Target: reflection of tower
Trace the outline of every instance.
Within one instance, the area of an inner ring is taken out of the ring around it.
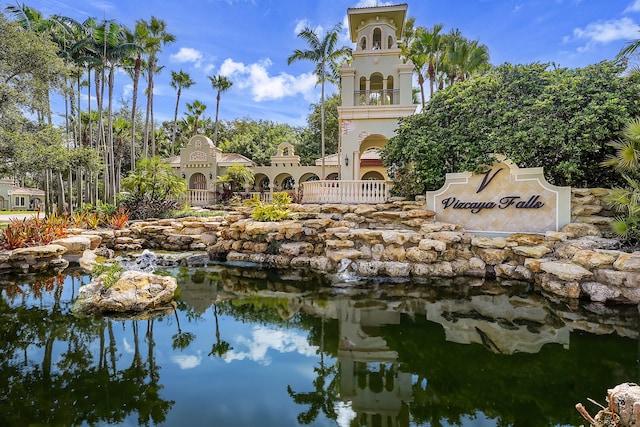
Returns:
[[[400,313],[392,311],[387,311],[385,307],[375,306],[371,307],[361,306],[355,301],[343,300],[336,303],[340,327],[341,344],[338,354],[340,369],[340,394],[343,401],[351,401],[352,409],[357,413],[358,425],[397,426],[408,425],[408,403],[412,401],[411,386],[411,374],[400,372],[398,368],[397,353],[389,349],[383,337],[368,336],[362,329],[400,323]]]

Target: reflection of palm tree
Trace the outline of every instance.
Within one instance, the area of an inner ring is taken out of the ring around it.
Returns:
[[[305,412],[298,414],[297,421],[301,424],[311,424],[322,411],[328,419],[337,420],[337,415],[334,402],[337,402],[338,397],[337,364],[326,366],[324,362],[324,316],[321,321],[320,363],[318,367],[314,367],[314,372],[318,375],[313,382],[315,390],[310,392],[295,393],[289,384],[286,391],[296,404],[306,405],[310,405],[309,409]],[[325,384],[330,377],[331,379],[325,389]]]
[[[215,321],[216,337],[216,343],[213,344],[211,352],[210,351],[209,356],[214,356],[223,357],[228,351],[233,350],[229,342],[224,341],[220,339],[219,323],[217,313],[217,307],[215,302],[213,305],[213,312]]]
[[[183,350],[188,347],[195,338],[195,334],[188,332],[182,332],[181,328],[177,308],[174,312],[177,324],[178,329],[178,333],[172,336],[172,347],[175,351],[175,349]]]

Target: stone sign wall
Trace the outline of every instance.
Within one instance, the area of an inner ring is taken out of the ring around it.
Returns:
[[[548,231],[557,231],[571,221],[571,188],[554,186],[546,181],[543,174],[543,168],[520,168],[511,161],[505,160],[496,164],[484,174],[477,174],[469,172],[447,174],[445,183],[441,189],[426,193],[427,208],[435,211],[437,221],[461,224],[467,231],[479,234],[495,235],[519,233],[544,233]]]

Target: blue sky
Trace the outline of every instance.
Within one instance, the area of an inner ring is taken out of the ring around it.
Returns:
[[[136,19],[148,20],[154,16],[167,22],[167,31],[176,36],[176,42],[164,47],[159,60],[164,69],[157,78],[154,102],[156,121],[172,120],[177,92],[169,86],[171,71],[184,70],[197,83],[182,93],[179,116],[186,112],[185,103],[196,99],[207,105],[206,116],[215,117],[215,93],[207,76],[224,74],[234,82],[232,88],[222,95],[219,117],[224,120],[246,117],[302,126],[306,124],[310,103],[319,101],[320,91],[312,74],[313,65],[309,62],[297,62],[289,66],[286,61],[295,49],[307,49],[305,42],[296,36],[303,26],[329,29],[339,22],[344,24],[342,45],[352,46],[347,36],[346,17],[347,8],[376,5],[374,0],[19,0],[47,15],[60,14],[82,21],[88,17],[112,19],[133,29]],[[445,24],[444,32],[458,28],[465,37],[478,40],[489,47],[491,64],[512,63],[553,62],[562,67],[581,67],[614,57],[627,42],[640,37],[640,0],[463,0],[456,2],[441,0],[407,0],[408,15],[415,18],[417,26],[429,27],[437,23]],[[117,79],[121,83],[114,99],[131,99],[131,83],[124,74]],[[64,113],[63,103],[55,103],[53,107],[56,113]],[[0,0],[3,9],[14,1]],[[402,3],[378,1],[380,5]]]

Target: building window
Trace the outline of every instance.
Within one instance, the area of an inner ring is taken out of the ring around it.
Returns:
[[[25,207],[25,199],[24,197],[20,197],[16,196],[15,199],[15,206]]]
[[[366,50],[366,38],[364,37],[363,36],[360,42],[360,50]]]
[[[390,36],[388,38],[388,49],[391,49],[393,46],[393,38],[394,37]]]

